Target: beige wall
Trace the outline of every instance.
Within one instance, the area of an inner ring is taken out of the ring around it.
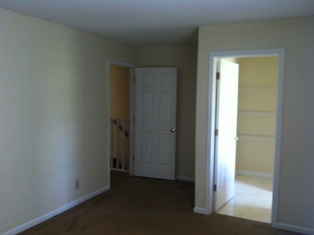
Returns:
[[[0,9],[0,111],[0,233],[21,225],[98,190],[104,189],[109,185],[108,172],[107,140],[106,136],[107,128],[103,125],[105,116],[107,118],[107,98],[106,64],[108,59],[136,64],[138,59],[138,48],[133,47],[98,36],[86,33],[56,24]],[[80,189],[74,190],[74,181],[80,179]]]
[[[206,183],[206,127],[208,118],[209,52],[216,51],[273,48],[285,48],[286,52],[285,58],[283,112],[281,144],[279,188],[278,217],[274,219],[282,224],[308,229],[313,233],[314,229],[313,219],[314,215],[314,188],[312,184],[314,177],[314,163],[313,159],[314,153],[314,111],[313,107],[314,93],[313,67],[314,55],[314,17],[284,20],[223,25],[216,25],[200,27],[199,32],[197,91],[196,130],[196,191],[195,206],[199,208],[205,208]]]
[[[110,65],[110,118],[117,119],[129,119],[130,111],[130,81],[129,68],[115,65]]]
[[[108,146],[106,136],[107,128],[103,124],[107,109],[106,64],[107,59],[136,64],[139,58],[140,66],[175,66],[179,68],[178,97],[178,110],[177,175],[190,178],[194,177],[194,157],[196,153],[196,195],[195,206],[202,208],[205,204],[205,193],[206,143],[205,143],[208,100],[208,60],[210,51],[285,47],[286,53],[283,122],[278,221],[297,226],[313,229],[312,219],[314,215],[313,204],[314,192],[311,181],[314,177],[314,131],[312,123],[314,119],[312,65],[314,58],[314,18],[227,25],[201,27],[199,33],[196,126],[196,135],[194,135],[195,126],[196,54],[196,46],[145,47],[140,49],[111,40],[56,24],[0,9],[0,111],[0,177],[1,181],[0,210],[0,234],[63,206],[90,193],[108,187],[107,156]],[[74,183],[78,178],[82,184],[79,190],[74,190]]]
[[[236,171],[244,171],[252,173],[260,173],[273,174],[275,147],[276,117],[276,113],[278,78],[278,57],[257,57],[255,58],[238,58],[237,62],[239,65],[239,87],[238,110],[238,126],[237,130],[239,139],[237,145]]]
[[[177,113],[177,133],[176,171],[176,175],[182,179],[194,179],[195,145],[195,113],[196,81],[197,45],[183,45],[181,46],[171,46],[149,47],[144,47],[140,48],[139,59],[139,66],[145,67],[178,67]]]

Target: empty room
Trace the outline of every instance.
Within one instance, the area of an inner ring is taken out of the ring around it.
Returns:
[[[312,183],[314,176],[314,107],[314,83],[312,70],[314,58],[314,0],[245,0],[241,1],[225,0],[144,1],[88,0],[48,1],[26,0],[0,0],[0,235],[27,234],[314,234],[314,190]],[[231,213],[220,214],[216,202],[220,201],[225,207],[236,198],[237,187],[225,192],[227,178],[255,177],[271,180],[271,186],[266,186],[270,196],[271,205],[267,211],[268,219],[256,221],[253,215],[235,217]],[[232,110],[238,121],[233,123],[227,116],[221,122],[217,111],[224,100],[219,95],[223,87],[236,81],[226,80],[222,74],[217,80],[217,61],[232,57],[239,67],[236,103],[233,98],[221,106],[227,113]],[[269,67],[260,72],[248,58],[276,58],[277,70]],[[231,121],[237,131],[231,135],[232,146],[222,143],[223,130],[229,128]],[[225,154],[230,150],[236,155],[232,168],[224,167],[230,164]],[[276,75],[273,81],[266,72]],[[220,148],[223,157],[217,157]]]

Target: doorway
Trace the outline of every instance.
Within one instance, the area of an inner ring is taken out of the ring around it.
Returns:
[[[129,151],[130,119],[129,121],[130,113],[130,73],[129,68],[117,65],[110,64],[110,125],[111,133],[110,137],[111,141],[111,159],[110,164],[111,170],[123,171],[128,172],[129,168]]]
[[[216,97],[216,63],[219,58],[237,58],[260,57],[265,57],[274,56],[278,57],[279,62],[278,71],[278,86],[277,90],[278,94],[276,101],[277,113],[276,118],[276,127],[275,148],[274,155],[275,157],[274,162],[273,187],[271,220],[273,224],[277,217],[278,193],[278,171],[279,173],[280,152],[282,112],[283,81],[284,61],[284,49],[263,49],[259,50],[232,51],[214,52],[210,52],[210,62],[209,87],[210,91],[209,102],[208,131],[208,149],[207,160],[208,164],[206,169],[208,174],[206,188],[206,194],[208,195],[206,198],[206,209],[209,214],[215,211],[214,206],[215,183],[214,179],[215,175],[214,167],[215,163],[215,158],[214,151],[215,141]]]
[[[109,115],[108,120],[108,132],[107,134],[109,142],[108,154],[110,160],[108,164],[110,170],[115,170],[129,172],[130,175],[174,180],[175,176],[176,106],[177,69],[172,67],[162,68],[135,68],[130,65],[108,61],[108,111]]]
[[[107,111],[108,115],[105,120],[107,128],[108,148],[108,169],[109,179],[111,170],[129,172],[132,176],[133,172],[133,163],[130,157],[133,150],[132,142],[133,144],[133,126],[131,121],[133,114],[132,106],[133,88],[133,84],[132,80],[133,76],[134,65],[110,60],[107,63],[107,92],[108,96],[107,97]]]
[[[276,116],[276,107],[278,84],[278,57],[250,57],[246,58],[228,59],[239,65],[239,85],[237,119],[237,144],[235,174],[234,195],[232,199],[218,208],[217,213],[264,222],[270,223],[271,215],[272,190],[273,180],[273,168],[275,144]]]

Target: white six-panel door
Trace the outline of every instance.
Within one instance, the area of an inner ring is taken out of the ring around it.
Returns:
[[[166,179],[175,179],[175,154],[176,132],[176,100],[177,78],[177,68],[137,68],[135,71],[135,115],[134,168],[134,175],[146,177]]]
[[[216,137],[215,164],[215,180],[216,188],[214,208],[218,210],[226,203],[233,198],[234,194],[235,174],[236,149],[237,133],[237,116],[238,94],[238,78],[239,68],[238,64],[222,59],[221,58],[218,68],[221,77],[217,81],[217,103],[216,126],[218,132]]]

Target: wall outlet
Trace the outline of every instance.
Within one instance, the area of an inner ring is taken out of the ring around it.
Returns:
[[[75,180],[75,188],[76,190],[80,188],[80,180]]]

